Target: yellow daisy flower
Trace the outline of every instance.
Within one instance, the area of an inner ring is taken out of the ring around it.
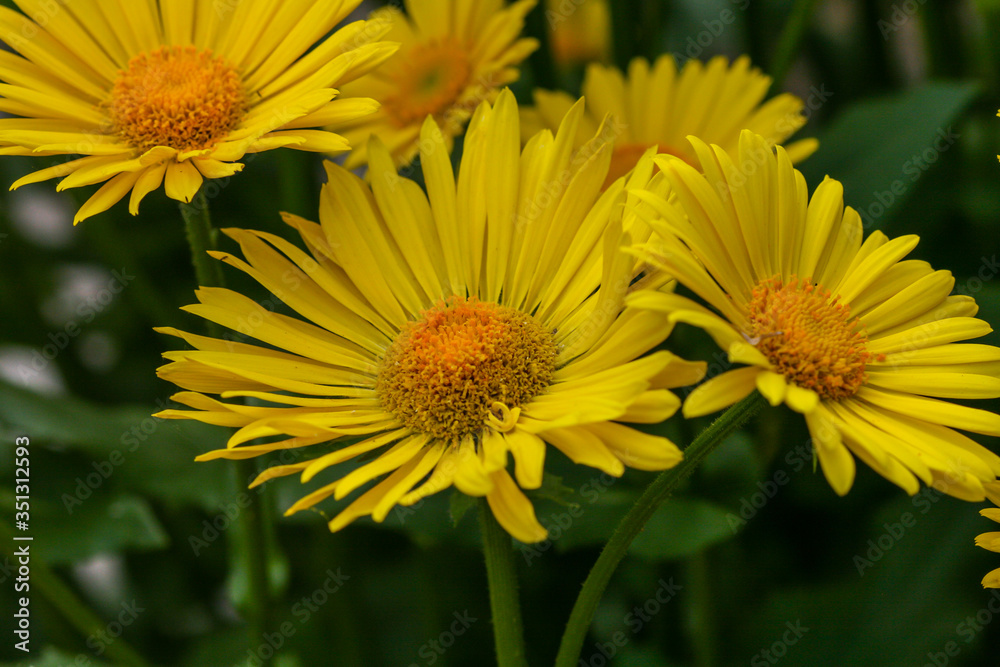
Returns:
[[[545,0],[545,18],[550,31],[550,41],[553,60],[560,66],[565,68],[575,64],[593,61],[605,62],[610,59],[611,41],[611,20],[608,0],[588,0],[581,4],[564,0]]]
[[[440,127],[450,152],[453,138],[460,134],[476,108],[483,101],[492,102],[502,87],[519,77],[518,65],[538,47],[537,39],[519,38],[523,28],[525,15],[534,7],[536,0],[520,0],[505,9],[503,0],[405,0],[406,16],[396,7],[388,6],[374,13],[371,20],[391,26],[387,38],[402,44],[399,52],[375,72],[340,88],[345,97],[369,97],[382,101],[382,107],[373,115],[354,121],[349,120],[334,126],[355,146],[344,165],[349,169],[367,163],[367,138],[377,135],[389,149],[397,165],[407,165],[415,158],[424,119],[431,114]]]
[[[371,99],[336,99],[338,87],[376,67],[395,51],[396,45],[377,41],[385,28],[376,23],[356,22],[328,35],[361,1],[301,2],[186,0],[127,2],[123,0],[88,0],[61,5],[54,11],[41,0],[16,0],[25,15],[0,6],[0,39],[18,53],[0,52],[0,111],[20,117],[0,119],[0,154],[44,156],[78,154],[82,156],[33,173],[15,182],[11,188],[64,176],[57,189],[105,183],[77,212],[74,223],[108,209],[131,191],[129,210],[134,216],[143,197],[163,184],[168,197],[189,203],[205,179],[225,178],[241,170],[243,156],[284,146],[327,153],[346,151],[350,146],[341,135],[315,128],[371,114],[379,105]]]
[[[652,241],[632,251],[667,272],[707,302],[715,312],[677,294],[633,294],[628,304],[670,314],[671,320],[703,327],[728,354],[731,362],[748,365],[713,377],[691,392],[683,406],[686,417],[705,415],[733,404],[756,389],[773,405],[784,403],[804,416],[823,472],[837,494],[847,494],[855,478],[855,456],[912,495],[918,491],[918,480],[958,498],[976,501],[984,499],[984,486],[1000,474],[1000,457],[953,429],[1000,436],[1000,415],[940,400],[1000,397],[1000,347],[954,343],[990,333],[989,324],[973,317],[978,308],[971,296],[949,295],[955,282],[951,274],[917,260],[902,260],[920,240],[912,234],[891,240],[876,230],[862,243],[863,224],[856,210],[844,206],[842,184],[827,177],[808,200],[805,180],[783,148],[772,149],[766,139],[745,130],[735,160],[723,148],[690,138],[700,170],[671,155],[656,158],[678,199],[672,204],[641,192],[634,193],[657,206],[660,217]]]
[[[168,352],[159,376],[186,389],[172,398],[193,410],[167,410],[159,415],[239,428],[224,449],[198,457],[239,459],[334,441],[338,446],[265,471],[254,483],[300,472],[305,483],[329,467],[361,456],[376,457],[306,496],[287,510],[290,515],[332,496],[338,500],[385,474],[328,524],[335,531],[364,515],[381,522],[396,504],[409,505],[453,485],[468,495],[486,497],[501,526],[525,543],[547,536],[522,490],[540,487],[549,444],[572,460],[617,476],[628,466],[648,470],[668,469],[682,458],[671,441],[635,430],[618,422],[657,423],[674,413],[681,403],[667,388],[699,380],[705,365],[686,362],[665,351],[641,356],[664,340],[671,328],[666,315],[622,307],[629,290],[662,287],[662,278],[634,280],[640,266],[618,247],[648,238],[648,205],[627,194],[624,179],[601,194],[612,146],[595,137],[585,157],[571,157],[571,143],[582,117],[582,104],[572,109],[555,137],[545,130],[520,152],[517,103],[507,89],[492,107],[482,104],[471,121],[459,173],[454,175],[444,135],[430,117],[423,125],[419,150],[428,192],[397,174],[388,148],[375,137],[370,144],[370,187],[342,167],[328,163],[318,224],[287,214],[283,219],[300,233],[308,252],[273,234],[235,229],[224,232],[240,244],[245,260],[221,251],[213,255],[253,277],[300,316],[278,314],[231,290],[202,287],[190,312],[251,337],[267,346],[208,338],[166,328],[196,350]],[[628,184],[666,194],[663,176],[654,177],[651,156]],[[508,453],[514,458],[514,478],[507,471]]]
[[[684,139],[690,134],[721,146],[731,155],[736,156],[741,129],[749,129],[765,137],[770,144],[780,144],[804,125],[807,119],[802,112],[805,104],[797,97],[786,92],[763,102],[772,80],[756,68],[751,68],[749,57],[740,57],[731,64],[724,56],[716,56],[706,63],[691,59],[678,71],[674,56],[667,54],[658,58],[651,68],[647,60],[641,57],[631,60],[627,76],[615,67],[593,64],[587,68],[581,88],[589,109],[576,143],[582,145],[608,112],[618,121],[611,127],[615,136],[615,150],[608,178],[610,182],[629,171],[649,147],[657,146],[659,152],[673,154],[693,164],[697,158]],[[576,100],[564,92],[535,89],[534,95],[535,106],[522,109],[522,130],[529,137],[543,127],[553,128]],[[815,139],[804,139],[786,146],[793,163],[803,160],[816,150],[818,143]]]

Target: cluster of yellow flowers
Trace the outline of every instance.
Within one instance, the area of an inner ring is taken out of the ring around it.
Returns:
[[[907,257],[919,239],[864,232],[861,216],[844,202],[841,183],[828,177],[811,192],[795,165],[818,148],[814,139],[785,143],[805,122],[802,101],[788,93],[765,99],[771,81],[746,59],[676,62],[672,56],[632,62],[627,72],[595,64],[587,68],[581,101],[561,92],[535,90],[533,107],[520,107],[506,86],[538,43],[520,35],[534,0],[407,0],[405,13],[391,7],[335,30],[360,1],[87,0],[66,5],[49,17],[42,2],[16,1],[28,16],[0,7],[0,36],[16,53],[0,52],[0,110],[17,117],[0,119],[0,154],[81,156],[19,179],[13,187],[62,176],[58,189],[104,183],[75,216],[78,221],[106,210],[129,193],[131,213],[161,183],[169,197],[189,203],[205,180],[233,175],[247,154],[283,147],[347,156],[342,166],[328,161],[317,223],[284,213],[303,246],[270,233],[224,229],[243,254],[212,253],[276,294],[297,316],[270,312],[236,291],[204,285],[186,310],[257,342],[236,342],[164,328],[192,348],[169,352],[158,375],[184,389],[173,400],[188,408],[158,415],[236,428],[225,448],[199,457],[236,459],[342,441],[345,445],[266,470],[254,483],[297,473],[305,483],[331,467],[364,456],[364,462],[293,504],[288,514],[368,487],[329,523],[334,531],[365,515],[381,522],[391,510],[450,487],[487,500],[501,526],[524,543],[547,537],[524,491],[540,487],[550,445],[573,461],[619,477],[627,467],[662,471],[684,456],[672,442],[627,425],[659,423],[682,407],[672,389],[700,382],[706,367],[659,348],[678,322],[700,327],[727,353],[733,368],[703,381],[682,403],[686,418],[717,412],[754,392],[804,415],[821,470],[838,495],[850,491],[858,459],[912,495],[925,483],[965,501],[1000,500],[1000,457],[958,431],[1000,436],[1000,415],[943,400],[1000,397],[1000,348],[962,342],[991,332],[971,297],[952,295],[953,275]],[[465,132],[458,171],[451,164],[452,141]],[[981,536],[980,545],[1000,552],[1000,532]],[[411,178],[419,158],[423,187]],[[701,300],[675,294],[679,283]],[[1000,587],[1000,569],[983,582]]]

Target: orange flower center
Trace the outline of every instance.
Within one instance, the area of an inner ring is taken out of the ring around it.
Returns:
[[[749,339],[787,380],[799,386],[813,390],[823,398],[840,399],[853,396],[866,380],[865,367],[872,355],[866,349],[867,337],[862,331],[857,318],[851,319],[849,306],[842,303],[827,290],[804,279],[800,281],[794,277],[785,285],[779,276],[758,282],[753,290],[749,310]]]
[[[132,145],[144,150],[157,146],[166,146],[183,151],[208,148],[228,134],[242,119],[247,107],[247,98],[239,72],[208,50],[199,50],[192,46],[162,46],[154,51],[137,55],[129,61],[127,70],[120,72],[112,91],[110,102],[110,113],[115,132]]]
[[[508,422],[512,411],[546,389],[555,366],[556,346],[552,335],[531,316],[509,307],[462,297],[453,297],[423,312],[418,320],[406,324],[388,349],[379,368],[376,389],[382,404],[409,428],[450,442],[481,433],[489,421]]]
[[[447,37],[433,40],[410,49],[407,53],[399,55],[398,71],[393,76],[394,89],[398,92],[383,99],[383,108],[396,125],[401,127],[422,121],[427,115],[440,116],[455,104],[469,81],[471,70],[468,53],[454,38]]]

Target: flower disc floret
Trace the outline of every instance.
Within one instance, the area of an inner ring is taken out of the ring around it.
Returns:
[[[492,413],[509,411],[529,401],[547,388],[554,370],[557,349],[552,335],[531,316],[510,307],[461,297],[454,297],[423,312],[419,319],[404,326],[387,351],[380,366],[376,389],[381,401],[390,412],[410,428],[449,442],[481,433]]]
[[[826,289],[806,279],[792,278],[786,283],[776,276],[758,283],[754,288],[749,308],[749,338],[786,379],[801,387],[811,389],[824,398],[841,399],[854,395],[866,381],[865,368],[872,356],[866,349],[867,339],[856,318],[851,319],[849,306],[841,302]]]
[[[468,53],[453,37],[443,37],[417,46],[409,52],[407,62],[401,64],[400,69],[392,76],[395,93],[385,98],[384,106],[389,116],[397,126],[402,127],[418,122],[429,115],[438,116],[453,106],[468,83],[471,71]]]
[[[120,72],[112,91],[109,106],[115,132],[126,142],[144,150],[157,146],[166,146],[183,151],[209,148],[238,125],[247,110],[247,98],[239,73],[209,49],[200,50],[192,46],[163,46],[153,51],[137,55],[129,61],[127,69]]]

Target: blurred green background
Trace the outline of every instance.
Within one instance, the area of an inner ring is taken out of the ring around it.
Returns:
[[[231,462],[194,463],[193,456],[222,444],[225,430],[150,417],[169,403],[171,387],[154,376],[162,353],[176,344],[151,328],[168,325],[197,330],[202,323],[177,309],[192,301],[195,284],[178,209],[161,191],[148,197],[137,219],[121,204],[73,229],[72,214],[88,192],[55,193],[51,182],[0,193],[0,490],[0,518],[13,524],[14,438],[27,435],[31,442],[31,657],[26,661],[8,630],[0,644],[0,664],[51,666],[123,664],[109,647],[127,642],[151,665],[254,665],[274,651],[281,667],[325,665],[488,665],[494,663],[485,576],[475,515],[444,493],[379,525],[364,519],[331,536],[319,511],[283,518],[280,513],[303,493],[296,477],[265,485],[262,496],[274,538],[268,553],[273,597],[268,604],[273,632],[248,638],[246,541],[235,520],[250,495]],[[710,457],[679,496],[656,515],[610,584],[584,648],[580,665],[655,666],[994,665],[1000,652],[1000,595],[983,590],[978,581],[1000,558],[973,546],[974,535],[993,529],[975,506],[926,489],[912,499],[862,465],[850,495],[838,499],[812,464],[803,420],[769,408]],[[614,63],[670,51],[684,58],[749,53],[757,66],[784,76],[780,87],[806,99],[810,121],[796,137],[817,136],[822,146],[802,167],[812,190],[826,174],[843,181],[847,202],[861,211],[868,230],[923,236],[914,256],[955,272],[957,291],[976,296],[984,319],[999,324],[1000,78],[1000,1],[889,1],[672,0],[612,2]],[[553,538],[546,544],[517,547],[530,665],[551,664],[572,602],[603,541],[653,475],[632,470],[617,481],[551,452],[547,484],[535,497],[536,511]],[[315,220],[321,173],[318,156],[275,150],[254,157],[243,175],[209,184],[214,223],[287,233],[276,212],[285,209]],[[527,65],[514,91],[524,103],[537,82],[578,92],[583,67],[542,52]],[[561,0],[535,10],[530,30],[550,45],[578,11],[599,0]],[[718,367],[723,358],[697,331],[681,328],[667,341],[670,348]],[[13,627],[15,563],[7,551],[0,554],[1,627]],[[94,613],[97,625],[81,633],[53,605],[69,600],[60,580]],[[45,159],[0,158],[0,182],[6,184],[44,165]],[[657,428],[683,446],[705,425],[677,418]],[[230,284],[261,300],[269,298],[229,270]],[[320,505],[331,517],[338,504]]]

